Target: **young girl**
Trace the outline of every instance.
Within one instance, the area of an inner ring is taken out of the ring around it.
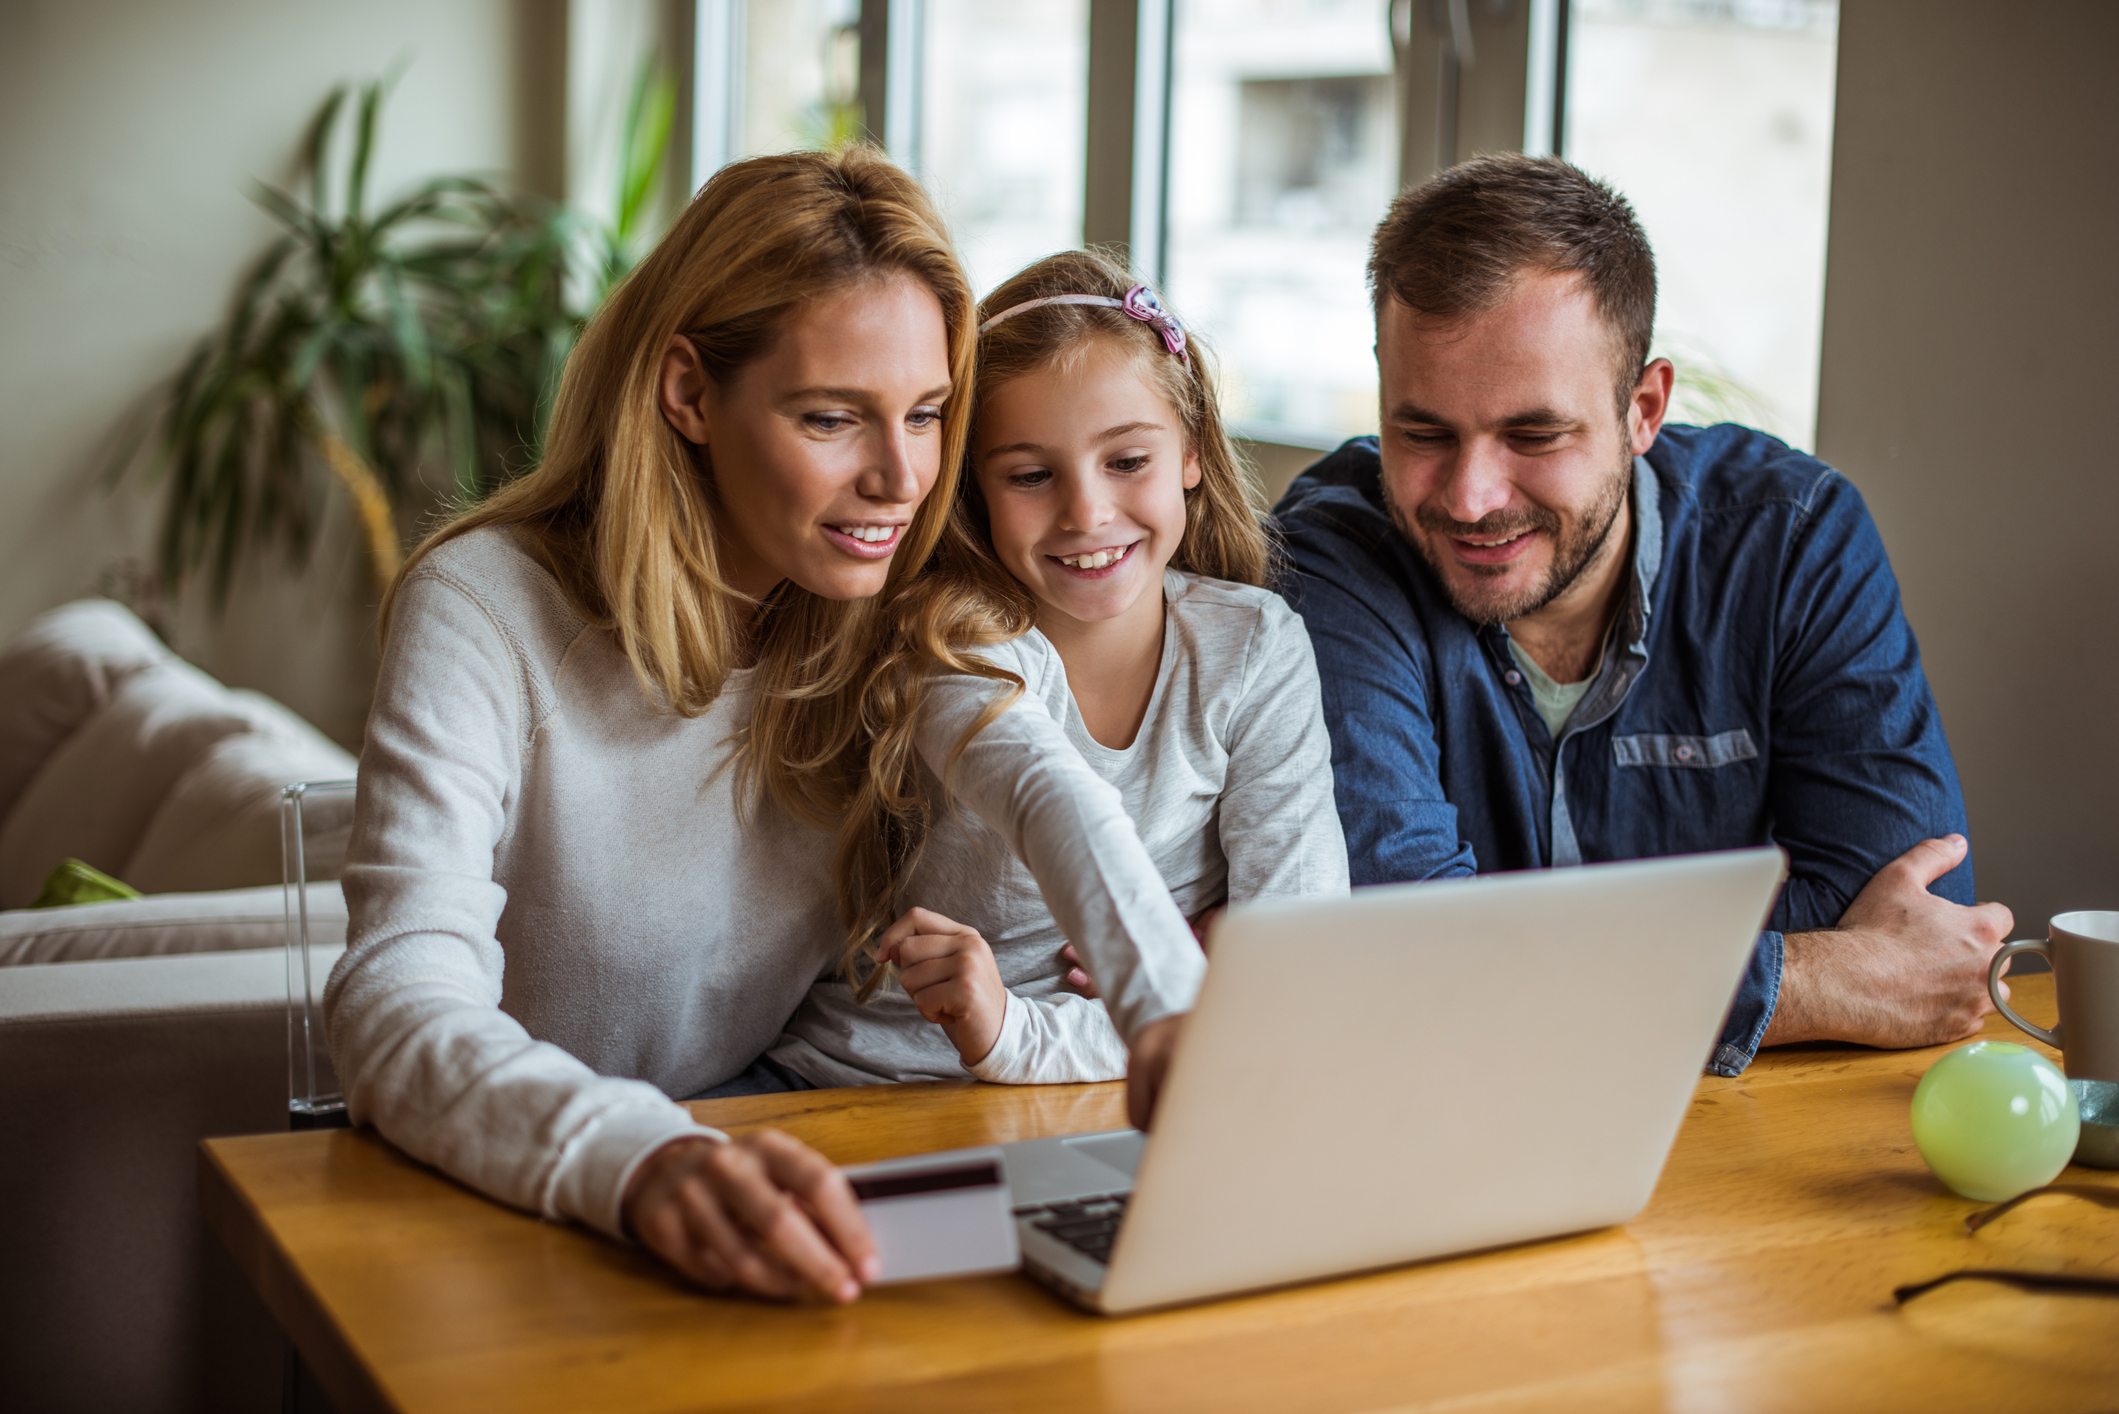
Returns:
[[[1262,584],[1269,554],[1261,520],[1218,415],[1203,351],[1127,272],[1096,253],[1070,252],[1036,262],[983,302],[971,446],[950,536],[913,593],[936,605],[983,597],[1002,641],[977,650],[1052,714],[1093,769],[1116,789],[1179,909],[1196,920],[1228,901],[1345,891],[1347,871],[1313,655],[1300,619]],[[911,907],[860,949],[897,973],[859,978],[860,959],[813,989],[771,1057],[820,1086],[972,1076],[1011,1084],[1103,1080],[1123,1075],[1127,1056],[1100,1002],[1064,989],[1070,936],[1056,921],[1010,841],[948,802],[946,782],[920,769],[921,799],[942,804],[930,826],[917,806],[880,822],[891,843],[894,904]]]

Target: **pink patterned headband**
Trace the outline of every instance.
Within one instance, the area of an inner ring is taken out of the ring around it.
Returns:
[[[1149,324],[1159,333],[1167,350],[1189,367],[1186,336],[1179,322],[1163,308],[1152,291],[1145,284],[1132,286],[1123,299],[1087,294],[1067,294],[1030,300],[1004,310],[983,322],[977,332],[982,335],[1014,316],[1036,308],[1055,305],[1079,305],[1117,308],[1133,319]]]

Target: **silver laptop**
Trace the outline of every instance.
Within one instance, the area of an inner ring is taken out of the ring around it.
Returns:
[[[1363,889],[1346,898],[1268,901],[1232,908],[1215,931],[1213,963],[1173,1060],[1149,1140],[1133,1129],[1002,1145],[1025,1270],[1078,1305],[1112,1315],[1624,1223],[1646,1205],[1784,873],[1784,855],[1769,849]]]

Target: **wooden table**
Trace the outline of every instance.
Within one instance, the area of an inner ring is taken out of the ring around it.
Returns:
[[[1703,1078],[1649,1209],[1623,1228],[1194,1308],[1116,1320],[1082,1315],[1014,1276],[877,1290],[850,1308],[786,1307],[698,1293],[675,1283],[645,1257],[582,1231],[529,1218],[470,1194],[364,1132],[312,1132],[207,1141],[198,1189],[208,1217],[344,1414],[366,1411],[783,1410],[1864,1410],[2110,1410],[2119,1405],[2119,1301],[1959,1282],[1894,1309],[1892,1287],[1975,1264],[2119,1275],[2119,1212],[2060,1195],[2037,1199],[1971,1236],[1962,1219],[1981,1206],[1949,1195],[1920,1162],[1905,1119],[1915,1081],[1944,1049],[1891,1053],[1821,1045],[1766,1054],[1740,1079]],[[1009,1088],[964,1084],[821,1091],[695,1104],[700,1119],[736,1131],[776,1123],[841,1162],[1123,1124],[1119,1086]],[[2018,1007],[2037,1021],[2053,1015],[2050,976],[2020,978]],[[2064,1179],[2118,1185],[2119,1174],[2075,1167]],[[1989,1037],[2026,1040],[1996,1017]],[[1552,1182],[1567,1182],[1565,1156],[1554,1157]]]

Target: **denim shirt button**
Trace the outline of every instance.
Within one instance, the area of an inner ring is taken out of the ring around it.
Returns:
[[[1694,757],[1694,748],[1689,745],[1680,745],[1675,752],[1676,759],[1683,761],[1688,761]]]
[[[1505,673],[1504,679],[1510,686],[1520,685],[1523,680],[1522,675],[1519,671],[1514,670],[1510,670]]]

